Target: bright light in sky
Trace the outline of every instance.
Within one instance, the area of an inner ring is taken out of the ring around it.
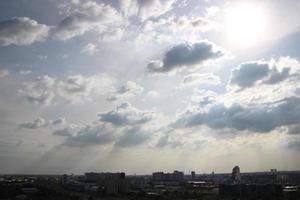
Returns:
[[[260,7],[256,5],[250,4],[238,4],[230,8],[226,11],[225,22],[225,29],[229,40],[236,45],[239,46],[245,47],[254,45],[265,36],[267,27],[267,18],[266,11]]]

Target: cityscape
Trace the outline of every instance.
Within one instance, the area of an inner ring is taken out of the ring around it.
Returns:
[[[59,175],[2,175],[0,179],[0,199],[66,199],[86,200],[95,199],[162,199],[201,199],[205,200],[230,199],[260,199],[297,200],[300,196],[300,171],[279,171],[272,169],[267,172],[241,173],[239,166],[235,166],[230,173],[217,174],[213,172],[210,174],[198,174],[193,170],[189,174],[185,174],[181,171],[167,172],[153,172],[152,175],[127,175],[123,172],[111,173],[113,172],[88,172],[82,175],[67,174]]]
[[[300,0],[0,0],[0,200],[300,200]]]

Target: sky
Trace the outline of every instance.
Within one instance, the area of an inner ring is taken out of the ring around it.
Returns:
[[[230,172],[234,165],[239,165],[242,172],[267,171],[274,167],[280,170],[300,170],[300,2],[296,0],[238,0],[28,0],[1,0],[0,6],[0,173],[56,174],[69,173],[79,174],[90,171],[125,172],[129,174],[150,174],[156,171],[166,171],[180,170],[186,172],[207,173]]]

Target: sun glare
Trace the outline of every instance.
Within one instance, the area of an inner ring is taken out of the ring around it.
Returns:
[[[265,12],[262,8],[257,5],[247,4],[241,4],[233,6],[226,10],[225,23],[225,28],[228,40],[236,45],[241,46],[252,46],[258,43],[265,36],[265,32],[267,27],[267,16]]]

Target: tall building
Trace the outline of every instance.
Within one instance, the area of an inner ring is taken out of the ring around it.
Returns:
[[[241,183],[240,166],[239,168],[239,166],[235,166],[232,171],[232,175],[231,177],[234,184],[238,184]]]
[[[192,171],[191,174],[191,180],[195,180],[196,176],[195,178],[195,171]]]

